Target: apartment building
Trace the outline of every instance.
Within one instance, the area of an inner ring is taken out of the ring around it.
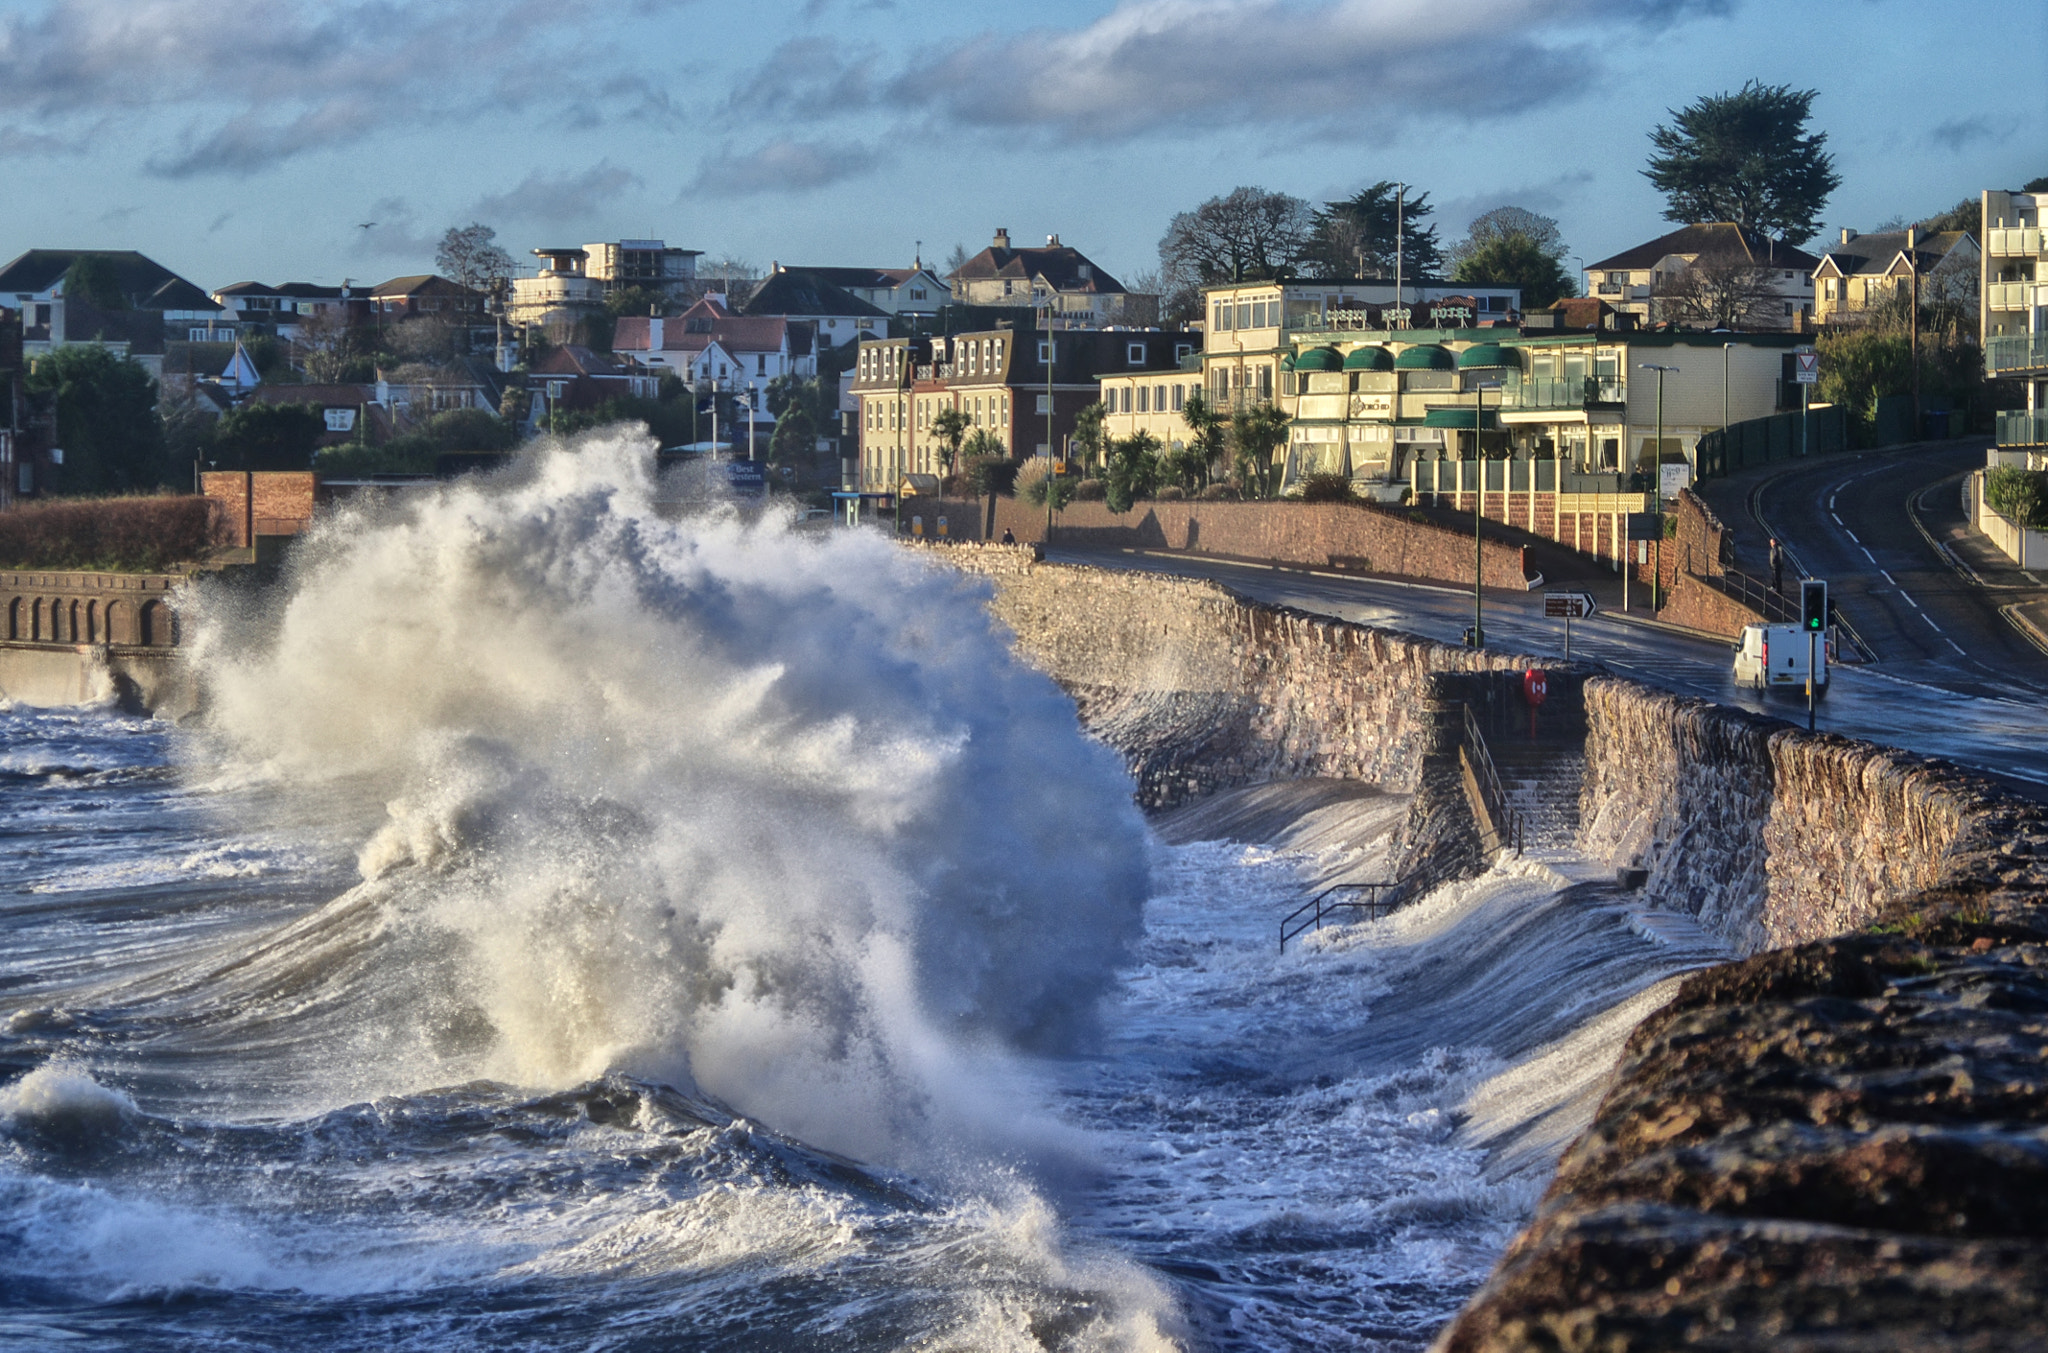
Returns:
[[[2048,464],[2048,221],[2043,220],[2048,194],[1986,190],[1982,195],[1982,266],[1979,303],[1986,375],[2019,382],[2024,392],[2023,406],[1996,414],[1996,450],[2010,456],[2021,452],[2036,468]]]
[[[970,428],[989,432],[1012,456],[1065,454],[1070,445],[1078,412],[1103,397],[1102,380],[1110,372],[1126,378],[1177,371],[1199,351],[1200,334],[1176,330],[1021,330],[999,329],[946,336],[870,340],[861,344],[851,389],[859,405],[861,484],[868,491],[893,492],[906,475],[940,474],[942,440],[933,426],[939,412],[952,407],[967,415]]]
[[[1015,247],[1006,228],[997,229],[992,244],[962,265],[950,278],[951,299],[964,305],[1033,307],[1050,312],[1059,322],[1072,327],[1096,327],[1114,324],[1151,324],[1156,318],[1158,298],[1134,296],[1120,282],[1073,247],[1062,245],[1058,235],[1049,235],[1045,247]]]
[[[1814,307],[1814,274],[1821,261],[1811,254],[1737,225],[1723,222],[1688,225],[1587,266],[1584,291],[1644,324],[1667,322],[1703,328],[1715,327],[1714,319],[1690,319],[1682,302],[1684,275],[1697,266],[1742,268],[1751,272],[1762,295],[1744,298],[1742,321],[1729,327],[1768,331],[1801,331],[1808,326]]]
[[[696,261],[703,252],[668,246],[662,239],[627,239],[614,242],[587,243],[582,247],[585,255],[584,274],[598,282],[606,293],[636,286],[659,294],[672,304],[687,305],[695,296],[697,286]]]
[[[586,247],[538,247],[531,252],[541,261],[536,276],[511,279],[505,319],[511,324],[565,329],[604,311],[606,283],[588,273],[589,251]]]
[[[1476,329],[1444,329],[1303,335],[1283,361],[1288,378],[1275,402],[1291,419],[1285,484],[1315,473],[1345,474],[1379,497],[1398,498],[1400,490],[1434,491],[1439,463],[1471,459],[1475,425],[1490,459],[1554,462],[1573,474],[1618,476],[1663,457],[1691,457],[1703,432],[1798,405],[1790,370],[1796,335],[1589,331],[1547,333]],[[1658,443],[1658,380],[1649,366],[1663,366],[1662,443]]]

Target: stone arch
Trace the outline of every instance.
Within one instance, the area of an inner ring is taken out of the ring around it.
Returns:
[[[174,643],[174,619],[169,607],[162,601],[153,599],[143,604],[140,612],[141,630],[140,643],[146,646],[168,646]]]
[[[104,640],[100,602],[96,598],[86,603],[84,637],[85,642],[97,644]]]
[[[108,643],[129,644],[135,642],[132,631],[133,622],[130,603],[117,599],[109,601],[106,611],[105,632]]]
[[[19,595],[9,599],[6,626],[6,639],[15,640],[23,638],[23,621],[24,601]]]
[[[46,641],[49,637],[49,604],[46,598],[39,597],[34,600],[31,627],[30,640],[38,642]]]
[[[73,600],[67,605],[67,642],[76,643],[82,642],[81,621],[81,602]]]

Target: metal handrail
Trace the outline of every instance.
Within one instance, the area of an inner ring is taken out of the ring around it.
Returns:
[[[1319,931],[1326,916],[1342,909],[1365,913],[1362,919],[1377,920],[1394,909],[1397,891],[1404,885],[1398,881],[1375,881],[1360,883],[1340,883],[1326,889],[1282,919],[1280,923],[1279,946],[1282,953],[1288,940],[1312,928]],[[1337,893],[1363,894],[1350,900],[1326,901]],[[1305,913],[1312,913],[1308,920],[1299,920]]]
[[[1488,800],[1498,823],[1497,835],[1500,849],[1512,848],[1517,855],[1522,854],[1523,836],[1520,814],[1510,805],[1469,701],[1464,704],[1464,741],[1473,764],[1479,773],[1481,792]]]
[[[1770,588],[1763,580],[1732,568],[1727,568],[1721,573],[1703,579],[1757,612],[1767,620],[1797,620],[1797,610],[1787,596]]]

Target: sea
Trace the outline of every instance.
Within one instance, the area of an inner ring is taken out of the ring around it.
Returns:
[[[1357,786],[1266,788],[1148,821],[1120,762],[988,618],[986,584],[858,530],[822,529],[657,479],[644,440],[609,432],[530,456],[507,471],[338,512],[304,541],[274,586],[210,589],[184,617],[203,705],[178,724],[100,707],[0,711],[0,1350],[1423,1350],[1525,1222],[1632,1027],[1686,970],[1722,957],[1706,937],[1645,922],[1565,851],[1511,859],[1386,917],[1278,939],[1280,919],[1332,880],[1381,876],[1407,801]]]

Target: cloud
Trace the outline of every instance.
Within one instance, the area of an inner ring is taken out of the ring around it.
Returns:
[[[1320,134],[1350,136],[1414,121],[1498,117],[1575,97],[1595,83],[1603,52],[1623,29],[1660,30],[1694,14],[1726,12],[1731,0],[1500,0],[1484,6],[1427,0],[1127,0],[1098,20],[1077,28],[1041,27],[1013,33],[985,32],[950,46],[924,49],[891,74],[877,75],[879,57],[813,37],[786,42],[734,90],[731,110],[816,118],[874,107],[927,116],[943,124],[1080,141],[1179,133],[1191,136],[1246,122],[1307,128]]]
[[[31,135],[60,137],[94,118],[140,126],[158,141],[145,162],[152,173],[175,178],[206,174],[249,174],[301,154],[355,143],[376,132],[563,105],[571,90],[601,88],[620,79],[621,55],[588,40],[593,26],[609,12],[601,0],[241,0],[224,9],[212,0],[31,0],[33,7],[0,19],[0,113],[16,143]],[[532,79],[537,52],[547,52],[549,80]],[[642,13],[666,7],[642,0]]]
[[[706,159],[684,193],[724,197],[814,190],[867,172],[881,163],[878,153],[856,144],[779,139],[749,153],[737,154],[728,149]]]
[[[628,190],[642,185],[640,176],[605,159],[587,171],[552,173],[536,170],[507,192],[481,198],[469,214],[487,222],[506,217],[543,223],[570,224],[585,218],[596,205],[615,199]]]
[[[1990,118],[1984,114],[1970,117],[1950,119],[1935,125],[1926,133],[1929,143],[1957,154],[1975,143],[2001,141],[2011,134],[2009,126],[2002,132],[1994,127]]]
[[[1596,179],[1590,169],[1567,172],[1535,183],[1467,195],[1432,204],[1436,209],[1436,218],[1448,233],[1463,233],[1475,218],[1498,207],[1510,205],[1551,216],[1574,207]]]
[[[361,257],[383,257],[402,256],[415,260],[430,259],[438,248],[440,233],[419,226],[415,210],[406,198],[386,197],[375,201],[351,228],[354,239],[351,252]]]

